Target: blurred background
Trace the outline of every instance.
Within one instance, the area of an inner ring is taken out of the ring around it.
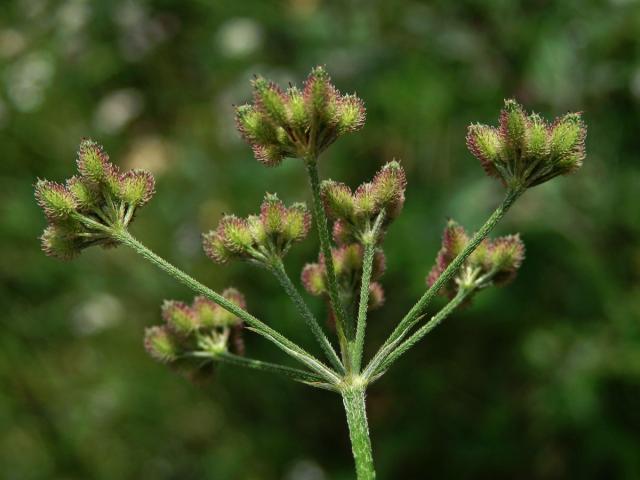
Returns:
[[[74,173],[75,152],[81,136],[91,136],[103,143],[116,164],[150,169],[157,178],[157,195],[133,225],[133,233],[156,251],[218,291],[231,284],[244,291],[251,311],[312,350],[311,338],[271,277],[244,264],[215,266],[200,249],[199,233],[214,227],[223,212],[254,213],[265,191],[278,192],[285,201],[310,200],[301,162],[287,159],[277,170],[261,167],[234,130],[232,105],[250,99],[249,79],[256,72],[283,82],[301,82],[314,64],[326,64],[340,90],[357,93],[367,102],[368,120],[361,133],[342,138],[321,160],[321,175],[357,185],[393,156],[402,160],[409,177],[406,208],[387,237],[387,304],[372,316],[368,338],[369,355],[423,291],[448,216],[476,229],[501,199],[502,189],[464,148],[465,128],[471,122],[495,123],[503,97],[515,96],[529,108],[552,117],[570,110],[582,110],[589,128],[586,166],[577,174],[529,190],[498,228],[498,234],[522,232],[529,255],[515,284],[480,294],[469,308],[457,312],[369,390],[370,423],[379,478],[640,479],[640,166],[638,150],[640,99],[640,2],[632,0],[492,1],[331,1],[5,0],[0,3],[0,303],[0,477],[10,479],[257,479],[313,480],[353,478],[352,461],[339,397],[256,372],[221,367],[209,384],[196,386],[149,359],[141,346],[144,327],[160,322],[159,307],[165,297],[188,301],[193,294],[129,251],[91,249],[69,264],[48,258],[39,249],[38,236],[46,224],[31,192],[36,176],[60,181]],[[288,255],[288,268],[296,279],[303,264],[317,257],[314,235]],[[247,350],[251,357],[284,360],[269,344],[248,335]],[[318,316],[325,316],[320,300],[308,298]]]

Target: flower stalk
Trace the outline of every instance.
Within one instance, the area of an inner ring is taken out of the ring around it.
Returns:
[[[283,261],[279,258],[273,261],[273,265],[269,269],[274,275],[292,301],[319,344],[328,360],[339,373],[344,373],[344,367],[334,348],[326,336],[320,325],[295,286],[287,273]]]
[[[113,233],[116,239],[131,248],[143,257],[197,293],[211,300],[226,310],[240,318],[249,325],[250,329],[273,343],[286,353],[318,374],[328,382],[334,384],[340,382],[340,377],[328,367],[281,334],[265,324],[252,315],[226,299],[168,262],[149,249],[132,236],[127,230],[121,229]]]
[[[325,383],[322,377],[307,371],[279,364],[249,358],[226,352],[221,352],[215,353],[203,351],[185,353],[186,357],[215,361],[227,364],[280,375],[308,385],[330,385]]]
[[[376,378],[389,368],[396,360],[428,334],[453,312],[457,308],[473,293],[474,287],[469,288],[460,288],[454,298],[450,301],[435,315],[426,323],[400,344],[397,348],[390,352],[377,368],[371,373],[371,377]]]
[[[325,259],[325,263],[327,282],[327,287],[332,309],[335,316],[336,330],[340,345],[342,356],[342,363],[348,369],[351,365],[349,323],[345,309],[337,286],[327,218],[322,203],[320,191],[320,184],[316,158],[312,157],[305,162],[310,182],[313,202],[313,213],[319,237],[321,252]]]
[[[369,307],[370,284],[373,268],[374,255],[380,229],[385,216],[385,212],[383,209],[378,215],[374,224],[371,229],[363,239],[364,247],[362,277],[361,281],[360,292],[354,349],[352,356],[352,372],[359,373],[361,367],[364,345],[366,326],[367,314]]]
[[[515,190],[508,190],[502,202],[464,248],[448,266],[435,282],[423,295],[399,323],[367,366],[363,374],[365,378],[371,379],[390,353],[396,348],[411,329],[420,319],[424,311],[443,286],[454,276],[464,262],[474,251],[503,217],[509,209],[524,191],[520,189]]]

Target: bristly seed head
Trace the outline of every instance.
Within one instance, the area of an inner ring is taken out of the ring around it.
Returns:
[[[384,219],[377,241],[381,241],[388,226],[400,213],[403,207],[405,199],[406,177],[404,170],[398,161],[394,160],[386,164],[377,172],[372,181],[361,185],[352,193],[351,189],[345,184],[329,180],[322,182],[321,187],[321,194],[325,210],[329,218],[334,221],[333,233],[334,239],[338,244],[344,244],[356,241],[362,241],[370,231],[373,226],[378,215],[384,209]]]
[[[106,178],[116,167],[109,161],[109,157],[104,150],[103,147],[91,139],[85,138],[81,140],[78,152],[77,161],[78,170],[81,176],[89,181],[96,183],[103,182]]]
[[[557,176],[571,173],[580,168],[586,155],[585,150],[586,127],[582,121],[580,113],[569,113],[550,124],[534,113],[529,114],[514,100],[505,100],[505,105],[500,115],[498,128],[475,124],[469,126],[466,139],[468,149],[480,162],[488,175],[498,178],[508,187],[514,189],[528,188],[545,182]]]
[[[187,336],[199,328],[199,324],[198,319],[191,308],[182,302],[170,300],[172,301],[165,301],[162,307],[162,315],[168,327],[177,334]]]
[[[35,186],[35,194],[38,205],[43,209],[48,220],[54,222],[69,219],[76,210],[77,206],[75,199],[71,192],[63,185],[47,180],[38,180]]]
[[[169,363],[175,361],[180,353],[180,341],[176,338],[174,333],[165,326],[154,326],[146,329],[144,339],[144,344],[145,348],[151,357],[162,363]]]
[[[440,293],[451,298],[455,295],[461,284],[477,290],[493,284],[501,286],[506,284],[513,280],[524,259],[525,247],[519,235],[510,235],[503,237],[499,237],[494,240],[486,239],[482,241],[461,267],[457,275],[443,286]],[[442,246],[437,255],[435,264],[427,277],[427,283],[430,288],[454,259],[459,255],[471,239],[462,226],[451,219],[445,228],[442,239]]]
[[[67,226],[59,224],[50,224],[45,229],[40,238],[41,242],[41,247],[46,255],[62,260],[70,260],[78,256],[84,246],[82,241],[76,236],[76,232],[71,228]]]
[[[365,124],[365,110],[362,100],[354,95],[343,95],[335,87],[326,71],[323,67],[315,67],[304,83],[302,90],[292,86],[285,91],[274,83],[259,76],[252,81],[253,93],[253,104],[236,107],[236,125],[243,139],[250,144],[257,160],[267,166],[278,166],[285,157],[314,158],[342,135],[357,131]]]
[[[229,348],[237,354],[243,354],[243,345],[242,338],[243,322],[234,314],[226,310],[216,303],[202,296],[194,297],[191,305],[172,300],[165,301],[162,307],[162,316],[166,325],[150,327],[145,334],[145,347],[153,358],[163,363],[169,363],[178,370],[190,377],[201,370],[204,365],[203,360],[208,365],[220,352],[226,352]],[[245,298],[236,288],[228,288],[221,293],[225,299],[242,309],[246,308]],[[192,353],[209,353],[209,358],[192,356]]]
[[[343,298],[348,299],[352,302],[356,302],[362,278],[363,258],[364,250],[361,244],[352,243],[347,245],[343,245],[332,249],[332,254],[334,269],[340,292]],[[301,281],[306,291],[314,296],[322,296],[328,299],[326,268],[325,258],[320,254],[318,262],[306,264],[301,273]],[[381,285],[375,281],[382,276],[386,268],[386,261],[382,249],[377,249],[374,254],[370,290],[370,298],[367,310],[373,310],[381,306],[384,301],[384,292]]]
[[[109,157],[100,145],[89,139],[83,139],[78,150],[77,166],[79,174],[68,179],[64,185],[46,180],[38,180],[35,186],[35,194],[38,204],[44,211],[49,224],[41,238],[43,250],[47,255],[66,260],[75,257],[84,249],[94,245],[99,245],[106,248],[116,246],[119,242],[112,236],[115,229],[126,228],[134,217],[136,211],[150,200],[154,193],[154,178],[149,172],[142,170],[134,170],[121,173],[119,169],[109,161]]]
[[[319,263],[309,263],[304,266],[301,275],[301,280],[304,287],[311,295],[319,296],[327,292],[325,275],[326,274],[324,266]]]
[[[137,169],[125,172],[122,176],[121,174],[119,185],[118,197],[126,204],[138,207],[144,206],[152,197],[155,192],[155,182],[154,178],[148,171]]]
[[[288,207],[274,194],[267,194],[261,206],[259,215],[251,215],[245,219],[230,214],[222,218],[217,228],[203,235],[203,247],[207,255],[216,263],[224,263],[231,259],[240,259],[258,262],[264,264],[270,263],[274,257],[283,257],[287,252],[292,244],[303,240],[308,234],[311,224],[311,216],[306,206],[302,203],[296,203]]]

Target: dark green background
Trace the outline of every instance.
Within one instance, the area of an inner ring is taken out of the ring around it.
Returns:
[[[164,298],[188,300],[192,294],[126,249],[88,251],[71,264],[49,259],[40,252],[37,238],[46,223],[31,194],[36,176],[60,181],[72,174],[78,139],[89,135],[102,142],[118,165],[148,167],[157,177],[157,195],[133,225],[132,232],[158,252],[218,291],[231,284],[245,292],[251,312],[312,348],[310,337],[271,277],[246,265],[217,266],[204,258],[198,235],[214,226],[224,211],[245,215],[256,210],[265,191],[278,192],[287,202],[310,199],[301,162],[288,159],[278,170],[260,166],[234,131],[232,105],[248,100],[250,76],[258,72],[282,81],[301,81],[312,66],[325,63],[342,91],[356,91],[368,105],[368,122],[362,132],[341,139],[321,160],[321,175],[358,185],[388,159],[401,158],[409,177],[406,210],[387,235],[387,305],[372,316],[367,350],[369,355],[422,292],[447,216],[476,229],[501,199],[500,184],[488,178],[464,147],[465,127],[473,121],[495,122],[503,98],[511,96],[549,117],[580,109],[588,125],[587,159],[581,172],[528,191],[498,228],[499,233],[521,232],[528,248],[528,257],[515,284],[481,294],[470,308],[456,313],[371,388],[368,399],[374,451],[381,479],[463,478],[640,479],[640,168],[639,164],[640,6],[637,1],[355,1],[290,0],[90,1],[6,0],[0,3],[0,305],[0,477],[10,479],[271,479],[308,480],[353,478],[351,457],[339,397],[258,373],[222,367],[210,385],[195,386],[149,359],[142,348],[143,327],[159,322],[159,305]],[[294,277],[317,254],[315,235],[291,252],[287,264]],[[248,353],[257,358],[282,359],[270,345],[249,335]],[[322,316],[322,302],[310,297],[313,308]]]

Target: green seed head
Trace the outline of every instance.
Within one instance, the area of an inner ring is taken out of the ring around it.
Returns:
[[[60,184],[46,180],[38,180],[35,186],[35,196],[39,206],[44,210],[46,217],[52,221],[64,220],[70,218],[76,210],[77,206],[75,199],[71,192],[64,186]]]
[[[531,187],[545,182],[559,175],[571,173],[580,167],[585,157],[584,141],[586,136],[586,129],[579,113],[570,113],[556,120],[551,125],[536,113],[527,114],[522,107],[513,100],[507,100],[500,116],[499,129],[477,124],[469,126],[467,137],[467,145],[472,154],[478,158],[487,173],[500,179],[507,186],[518,189]]]
[[[155,183],[153,176],[148,172],[143,170],[131,170],[122,175],[119,182],[118,197],[123,201],[129,205],[140,207],[146,204],[150,200],[154,193]]]
[[[326,293],[325,272],[324,266],[318,263],[308,263],[303,269],[301,275],[302,284],[307,292],[315,296],[319,296]]]
[[[146,329],[144,339],[145,348],[151,357],[162,363],[170,363],[175,361],[180,353],[179,341],[171,331],[166,326],[155,326]]]
[[[191,308],[182,302],[169,300],[162,305],[162,315],[168,327],[177,334],[187,336],[196,331],[199,327],[198,319]]]

